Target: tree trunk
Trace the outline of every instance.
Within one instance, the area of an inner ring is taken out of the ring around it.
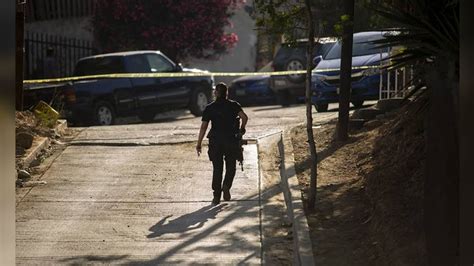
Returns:
[[[349,106],[351,87],[352,58],[353,31],[354,11],[354,0],[345,0],[344,5],[344,14],[348,16],[348,20],[343,21],[343,31],[341,53],[340,82],[339,109],[338,113],[337,134],[337,139],[340,141],[344,141],[348,139]]]
[[[426,145],[427,156],[424,189],[424,216],[428,261],[430,265],[458,265],[459,217],[458,191],[459,185],[459,165],[458,130],[455,95],[457,91],[454,86],[455,81],[452,75],[453,62],[446,58],[440,58],[427,78],[430,89],[430,110],[427,118]]]
[[[312,112],[311,89],[311,75],[313,54],[314,38],[314,30],[313,17],[311,7],[311,0],[305,0],[307,10],[308,22],[308,30],[307,57],[306,70],[307,68],[306,77],[306,88],[305,92],[306,112],[307,122],[306,124],[309,148],[311,156],[311,167],[310,188],[308,202],[308,209],[313,210],[315,206],[316,199],[317,183],[317,154],[312,125]]]

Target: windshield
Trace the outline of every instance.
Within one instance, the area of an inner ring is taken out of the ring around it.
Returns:
[[[353,57],[357,56],[361,56],[380,53],[380,48],[375,48],[378,46],[375,44],[371,43],[367,41],[361,41],[357,42],[354,40],[352,52],[353,53]],[[341,47],[342,45],[340,41],[333,45],[332,49],[328,52],[324,58],[326,60],[336,59],[340,59],[341,57]]]
[[[318,53],[318,55],[320,55],[324,58],[326,57],[328,53],[331,49],[335,43],[333,42],[329,43],[326,43],[322,44]]]

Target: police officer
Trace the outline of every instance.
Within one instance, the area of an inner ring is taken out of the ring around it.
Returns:
[[[215,87],[214,93],[216,100],[205,107],[202,118],[202,122],[196,147],[197,154],[200,155],[202,141],[206,132],[209,122],[212,121],[212,127],[207,136],[209,140],[208,155],[213,165],[213,179],[212,183],[213,195],[213,204],[220,204],[221,193],[223,193],[223,199],[227,201],[231,199],[230,191],[236,170],[236,161],[240,152],[241,152],[239,143],[238,134],[245,135],[245,128],[248,118],[238,102],[227,99],[227,95],[228,89],[225,83],[218,83]],[[223,183],[222,181],[224,160],[226,170]],[[243,120],[239,128],[239,118]]]

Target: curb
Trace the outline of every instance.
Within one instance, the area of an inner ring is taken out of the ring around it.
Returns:
[[[33,141],[33,143],[32,147],[25,151],[26,155],[22,160],[21,163],[22,168],[29,168],[31,163],[35,160],[42,150],[47,148],[50,144],[50,140],[46,137],[41,137]]]
[[[282,161],[280,171],[280,187],[285,198],[286,210],[289,219],[292,225],[293,239],[293,265],[314,265],[314,260],[309,232],[309,228],[303,207],[303,203],[301,197],[301,193],[298,182],[294,164],[293,146],[287,132],[278,131],[280,132],[271,133],[257,139],[258,146],[263,139],[267,140],[274,139],[270,141],[271,145],[277,145],[280,155]],[[266,239],[262,239],[263,245]],[[266,264],[264,260],[262,264]]]
[[[271,176],[275,178],[266,179],[260,158],[260,152],[263,150],[271,150],[274,146],[278,146],[279,140],[281,143],[281,131],[272,134],[268,134],[256,139],[258,156],[259,178],[259,200],[260,208],[259,212],[260,220],[261,260],[261,265],[272,265],[272,260],[267,259],[272,255],[267,255],[273,243],[267,239],[265,232],[268,230],[267,227],[272,227],[273,219],[268,219],[267,215],[271,217],[272,213],[272,209],[266,208],[267,204],[274,204],[274,202],[270,203],[270,199],[274,193],[277,194],[283,194],[285,204],[278,207],[282,207],[287,216],[289,216],[286,201],[287,196],[285,187],[282,184],[281,175],[281,171],[274,175]]]
[[[295,246],[295,250],[297,254],[295,264],[298,265],[314,265],[314,257],[312,249],[312,243],[310,237],[309,228],[306,216],[304,212],[301,192],[295,169],[295,164],[293,150],[293,146],[290,138],[287,132],[284,132],[282,138],[283,142],[284,160],[282,166],[284,167],[283,172],[286,176],[282,176],[282,179],[286,178],[288,183],[289,204],[288,207],[293,223],[293,231]]]
[[[51,143],[50,139],[46,137],[40,137],[33,141],[33,145],[28,149],[25,151],[25,155],[23,159],[21,159],[21,168],[26,169],[24,168],[29,168],[31,164],[37,157],[41,152],[42,150],[47,148]],[[63,134],[67,128],[67,121],[65,120],[58,120],[59,123],[55,126],[53,130],[57,133],[59,134]]]

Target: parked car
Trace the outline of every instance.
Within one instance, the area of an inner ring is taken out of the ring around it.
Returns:
[[[229,90],[229,98],[238,101],[240,104],[245,105],[271,104],[276,102],[276,98],[274,93],[271,89],[269,85],[270,75],[260,75],[256,76],[245,76],[235,79],[230,83]],[[271,71],[271,62],[260,69],[259,72],[264,72]]]
[[[192,114],[199,117],[212,98],[212,90],[214,83],[212,76],[196,76],[194,77],[168,77],[146,78],[112,78],[90,79],[71,82],[61,88],[64,106],[64,114],[69,122],[103,125],[112,125],[117,117],[136,115],[143,121],[152,121],[158,112],[181,108],[189,108]],[[152,73],[207,72],[202,70],[184,68],[179,64],[174,62],[159,51],[131,51],[125,52],[96,55],[80,59],[75,66],[74,76],[83,76],[100,74],[123,73]]]
[[[275,101],[275,96],[273,92],[269,87],[269,83],[270,75],[260,75],[258,76],[244,76],[236,79],[231,82],[229,89],[229,98],[234,100],[238,102],[243,105],[253,105],[265,103],[271,103]]]
[[[295,43],[283,43],[277,52],[273,60],[273,70],[278,71],[306,70],[306,58],[307,40],[303,40],[299,40]],[[300,101],[304,99],[305,93],[305,85],[304,81],[306,76],[305,74],[293,74],[295,75],[276,76],[272,76],[270,82],[270,86],[275,94],[277,95],[279,103],[283,105],[287,105],[295,101]],[[314,47],[313,57],[321,55],[325,55],[336,41],[336,38],[328,37],[323,38],[319,38]]]
[[[361,107],[366,100],[374,100],[379,98],[379,93],[380,73],[377,67],[380,66],[381,61],[386,60],[389,55],[388,48],[377,48],[377,45],[371,42],[382,39],[389,32],[377,31],[371,32],[362,32],[353,34],[353,49],[351,83],[351,90],[350,101],[356,107]],[[319,113],[327,111],[329,103],[335,103],[339,101],[340,71],[339,72],[341,57],[341,41],[335,43],[324,57],[319,57],[315,60],[320,61],[312,72],[312,102]]]

